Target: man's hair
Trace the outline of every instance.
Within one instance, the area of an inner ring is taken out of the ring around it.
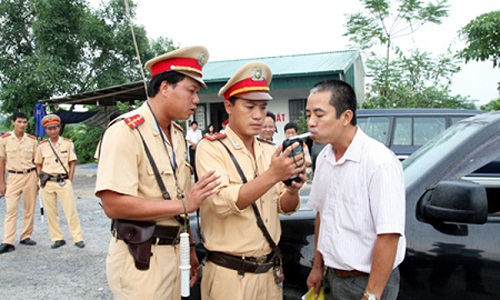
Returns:
[[[20,119],[24,119],[28,120],[28,115],[23,112],[17,112],[13,114],[11,119],[13,120],[11,121],[15,121],[19,118]]]
[[[148,88],[148,94],[150,97],[154,97],[159,91],[160,86],[163,81],[167,81],[167,83],[171,84],[175,87],[177,83],[183,80],[186,76],[186,75],[179,73],[175,71],[165,71],[167,72],[163,72],[156,75],[150,80]]]
[[[352,87],[347,83],[343,81],[339,80],[325,80],[314,85],[312,89],[310,90],[310,94],[321,92],[331,92],[331,97],[329,102],[336,110],[336,117],[339,118],[344,111],[349,110],[353,111],[353,117],[350,123],[354,126],[357,124],[356,117],[356,98],[355,93]]]
[[[192,121],[190,124],[190,126],[194,125],[194,124],[198,125],[198,122],[196,121]]]
[[[275,114],[269,111],[267,111],[266,116],[266,117],[270,117],[272,118],[274,123],[276,123],[276,118]]]
[[[284,127],[284,129],[285,133],[288,129],[294,129],[298,134],[298,128],[297,124],[293,122],[291,122],[287,123]]]

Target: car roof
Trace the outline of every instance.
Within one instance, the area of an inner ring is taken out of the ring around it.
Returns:
[[[483,113],[486,111],[479,110],[461,109],[427,108],[396,108],[394,109],[360,109],[356,111],[357,116],[396,116],[406,115],[410,116],[423,115],[466,115],[470,116]]]

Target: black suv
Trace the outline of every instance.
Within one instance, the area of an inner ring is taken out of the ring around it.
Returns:
[[[498,233],[500,228],[500,145],[500,112],[479,115],[459,122],[428,142],[403,162],[406,187],[406,233],[407,245],[406,258],[400,266],[401,280],[399,299],[500,299],[500,237]],[[307,208],[308,185],[301,190],[302,204],[301,210],[290,216],[281,216],[282,235],[279,245],[283,252],[285,275],[284,299],[298,299],[307,291],[306,280],[313,262],[314,232],[314,223],[315,213]],[[200,243],[197,249],[201,259],[204,255],[203,248]],[[480,168],[481,173],[472,173]],[[196,228],[196,221],[191,223]],[[197,299],[194,293],[192,299]]]

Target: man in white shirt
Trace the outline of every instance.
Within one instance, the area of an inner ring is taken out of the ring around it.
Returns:
[[[331,288],[331,293],[326,295],[326,299],[396,299],[399,291],[399,275],[398,266],[404,258],[406,244],[404,235],[405,217],[405,193],[404,178],[401,164],[395,155],[384,145],[367,136],[356,124],[356,100],[353,88],[341,80],[330,80],[316,84],[312,89],[307,101],[306,112],[311,138],[317,143],[326,145],[318,156],[316,170],[311,190],[308,206],[317,211],[315,232],[316,242],[313,267],[307,281],[308,288],[315,288],[315,294],[319,293],[321,282],[325,277]]]
[[[195,182],[198,181],[198,180],[195,167],[195,155],[196,147],[198,143],[202,138],[202,134],[201,130],[198,129],[198,124],[195,120],[191,122],[191,127],[188,131],[186,135],[186,140],[188,144],[189,148],[189,160],[194,172],[195,178]]]

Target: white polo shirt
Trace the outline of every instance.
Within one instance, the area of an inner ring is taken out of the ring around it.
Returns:
[[[404,259],[406,244],[404,235],[405,221],[405,191],[404,178],[401,163],[394,154],[384,145],[366,135],[359,127],[353,140],[340,160],[336,161],[332,145],[326,145],[317,157],[315,175],[312,185],[308,207],[320,213],[321,222],[319,234],[318,249],[322,254],[325,266],[346,270],[355,270],[370,273],[371,267],[371,260],[376,239],[378,234],[391,233],[397,233],[401,235],[393,268],[397,267]]]

